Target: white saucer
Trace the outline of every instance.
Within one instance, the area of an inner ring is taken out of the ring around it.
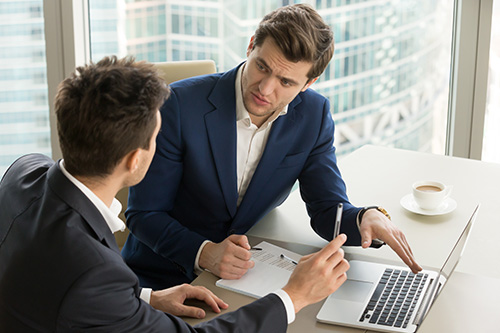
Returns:
[[[457,205],[456,201],[449,197],[445,199],[443,203],[434,210],[425,210],[419,207],[417,203],[415,202],[412,194],[410,193],[403,197],[400,202],[403,207],[409,211],[417,214],[429,216],[443,215],[451,212],[456,209]]]

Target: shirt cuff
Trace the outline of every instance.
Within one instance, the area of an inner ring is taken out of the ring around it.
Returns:
[[[151,288],[142,288],[141,292],[140,293],[140,298],[147,303],[150,304],[150,301],[152,290]]]
[[[282,289],[272,292],[277,295],[282,301],[284,305],[286,311],[287,317],[287,323],[290,324],[295,320],[295,308],[291,299],[287,293]]]
[[[209,240],[205,240],[201,245],[197,253],[195,260],[194,268],[194,272],[196,275],[200,275],[204,270],[199,265],[199,259],[202,251],[205,245],[210,242]]]
[[[361,227],[360,226],[361,222],[359,218],[360,213],[362,210],[363,209],[359,210],[356,216],[356,222],[358,229],[359,233],[361,231]]]

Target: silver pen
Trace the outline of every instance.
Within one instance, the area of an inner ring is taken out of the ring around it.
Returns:
[[[280,258],[283,259],[287,260],[294,264],[294,265],[298,265],[298,262],[287,256],[283,254],[280,254]]]
[[[343,204],[341,203],[339,203],[337,209],[335,223],[334,227],[333,238],[331,239],[334,239],[339,235],[340,231],[341,222],[343,209]]]

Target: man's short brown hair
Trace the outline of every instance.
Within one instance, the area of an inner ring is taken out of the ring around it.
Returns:
[[[281,7],[266,15],[260,23],[254,35],[254,46],[261,46],[267,37],[271,37],[288,60],[294,62],[305,61],[314,64],[308,74],[308,79],[310,80],[321,75],[327,66],[333,55],[334,51],[334,44],[333,33],[330,27],[325,23],[321,17],[311,6],[304,4],[298,4]]]
[[[55,108],[59,140],[66,168],[72,174],[78,176],[102,177],[110,174],[119,162],[130,152],[138,148],[149,149],[149,144],[157,123],[156,116],[158,109],[169,95],[169,88],[158,75],[152,64],[137,62],[131,57],[120,59],[114,57],[106,57],[97,63],[78,67],[70,76],[60,83],[55,100]]]

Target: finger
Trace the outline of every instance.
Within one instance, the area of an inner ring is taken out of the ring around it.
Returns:
[[[413,253],[410,246],[409,245],[404,234],[401,232],[398,234],[397,234],[395,238],[396,238],[403,250],[410,259],[413,260]]]
[[[221,266],[226,266],[226,268],[231,268],[228,266],[233,266],[241,268],[246,269],[252,268],[254,266],[254,262],[250,260],[252,255],[251,252],[238,246],[234,245],[226,248],[225,252],[220,260]]]
[[[178,313],[171,313],[177,316],[184,316],[202,319],[206,315],[204,310],[203,309],[192,306],[188,306],[181,304],[178,308]]]
[[[241,269],[245,270],[245,274],[247,270],[251,269],[255,266],[255,262],[251,260],[247,261],[240,260],[236,262],[235,262],[234,266]]]
[[[316,254],[320,260],[321,259],[325,260],[329,258],[334,253],[344,244],[347,239],[347,237],[345,234],[341,234],[338,236],[333,240],[329,243],[322,249],[316,253]]]
[[[248,239],[245,235],[238,235],[234,234],[230,236],[229,235],[228,240],[229,240],[236,245],[237,245],[247,250],[251,250],[249,249],[251,248],[249,244]]]
[[[411,248],[406,240],[406,238],[404,238],[404,246],[405,251],[411,262],[409,266],[413,272],[413,273],[417,273],[422,270],[422,267],[418,264],[412,251]]]
[[[344,250],[341,248],[340,248],[328,258],[327,261],[328,262],[335,267],[344,259]]]
[[[249,268],[245,267],[240,267],[236,266],[232,263],[224,263],[226,264],[221,264],[219,268],[220,272],[219,276],[222,278],[227,279],[238,279],[242,277],[247,272]],[[242,262],[241,266],[242,265],[254,265],[254,263],[252,262]]]
[[[347,271],[349,270],[350,266],[347,260],[343,259],[334,267],[333,271],[337,276],[337,281],[342,280],[342,284],[347,278]]]
[[[403,234],[400,239],[393,237],[389,237],[388,241],[387,243],[414,273],[416,273],[422,269],[417,263],[409,246]]]
[[[347,273],[345,272],[343,273],[337,277],[337,281],[336,282],[340,285],[344,283],[347,279]]]
[[[237,258],[244,261],[249,261],[251,258],[252,254],[248,249],[238,246],[233,246],[228,249],[228,251],[229,251]]]
[[[199,300],[203,301],[211,307],[214,312],[219,313],[221,308],[225,309],[229,306],[223,300],[216,296],[213,292],[206,288],[201,286],[197,286],[190,290],[187,296],[189,298],[195,298]]]
[[[245,235],[241,235],[241,236],[238,241],[237,245],[238,245],[247,250],[250,250],[251,247],[249,243],[248,239]]]

